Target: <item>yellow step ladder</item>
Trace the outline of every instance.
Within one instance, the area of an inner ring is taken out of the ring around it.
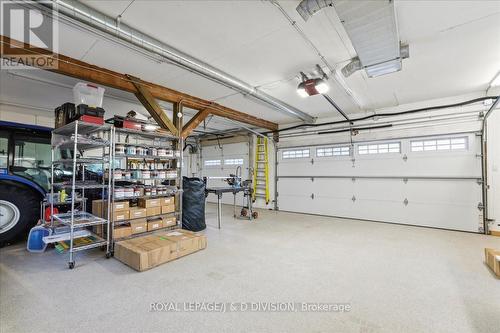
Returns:
[[[264,198],[267,205],[270,201],[269,182],[269,172],[268,149],[268,139],[258,136],[257,141],[255,152],[255,164],[253,172],[253,202],[258,198]]]

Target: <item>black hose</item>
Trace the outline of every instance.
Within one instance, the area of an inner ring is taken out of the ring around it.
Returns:
[[[195,151],[195,149],[193,145],[188,143],[185,143],[183,150],[184,152],[188,146],[192,148],[190,149],[193,151]]]
[[[387,125],[380,125],[374,126],[362,127],[346,129],[342,129],[326,131],[321,131],[316,134],[320,134],[319,135],[325,134],[329,134],[346,132],[355,131],[367,130],[385,128],[391,127],[394,125],[390,124],[385,124]]]
[[[422,108],[392,113],[380,113],[366,116],[354,119],[334,121],[325,123],[315,124],[301,124],[293,126],[287,128],[279,129],[275,131],[269,131],[262,134],[277,133],[304,127],[315,127],[348,123],[353,123],[357,121],[361,121],[371,119],[377,117],[382,117],[395,116],[415,113],[424,111],[428,111],[441,109],[462,106],[490,99],[495,99],[499,96],[487,96],[452,104],[442,105]]]

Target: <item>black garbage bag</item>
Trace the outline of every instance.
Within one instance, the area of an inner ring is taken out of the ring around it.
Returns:
[[[182,216],[182,228],[188,230],[196,232],[206,229],[205,216],[205,184],[201,178],[193,178],[183,177],[182,209],[183,209]]]

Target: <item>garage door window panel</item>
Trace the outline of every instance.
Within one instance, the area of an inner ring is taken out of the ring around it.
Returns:
[[[346,156],[350,156],[350,147],[348,146],[343,146],[341,147],[326,147],[316,148],[316,157],[329,157]]]
[[[368,144],[358,145],[358,154],[361,155],[370,155],[381,154],[396,153],[400,153],[401,151],[401,143],[399,142],[392,142],[388,143]]]
[[[426,151],[424,152],[433,151],[463,151],[468,149],[468,137],[460,137],[458,138],[447,138],[435,139],[421,140],[411,141],[411,152],[419,152]]]
[[[293,150],[284,150],[282,153],[282,158],[285,159],[292,159],[309,158],[310,156],[310,149],[295,149]]]

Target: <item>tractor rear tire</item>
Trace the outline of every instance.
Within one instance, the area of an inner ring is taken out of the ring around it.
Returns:
[[[4,184],[0,182],[0,245],[22,236],[26,236],[27,231],[36,224],[39,218],[39,214],[41,195],[26,187],[19,185]]]

